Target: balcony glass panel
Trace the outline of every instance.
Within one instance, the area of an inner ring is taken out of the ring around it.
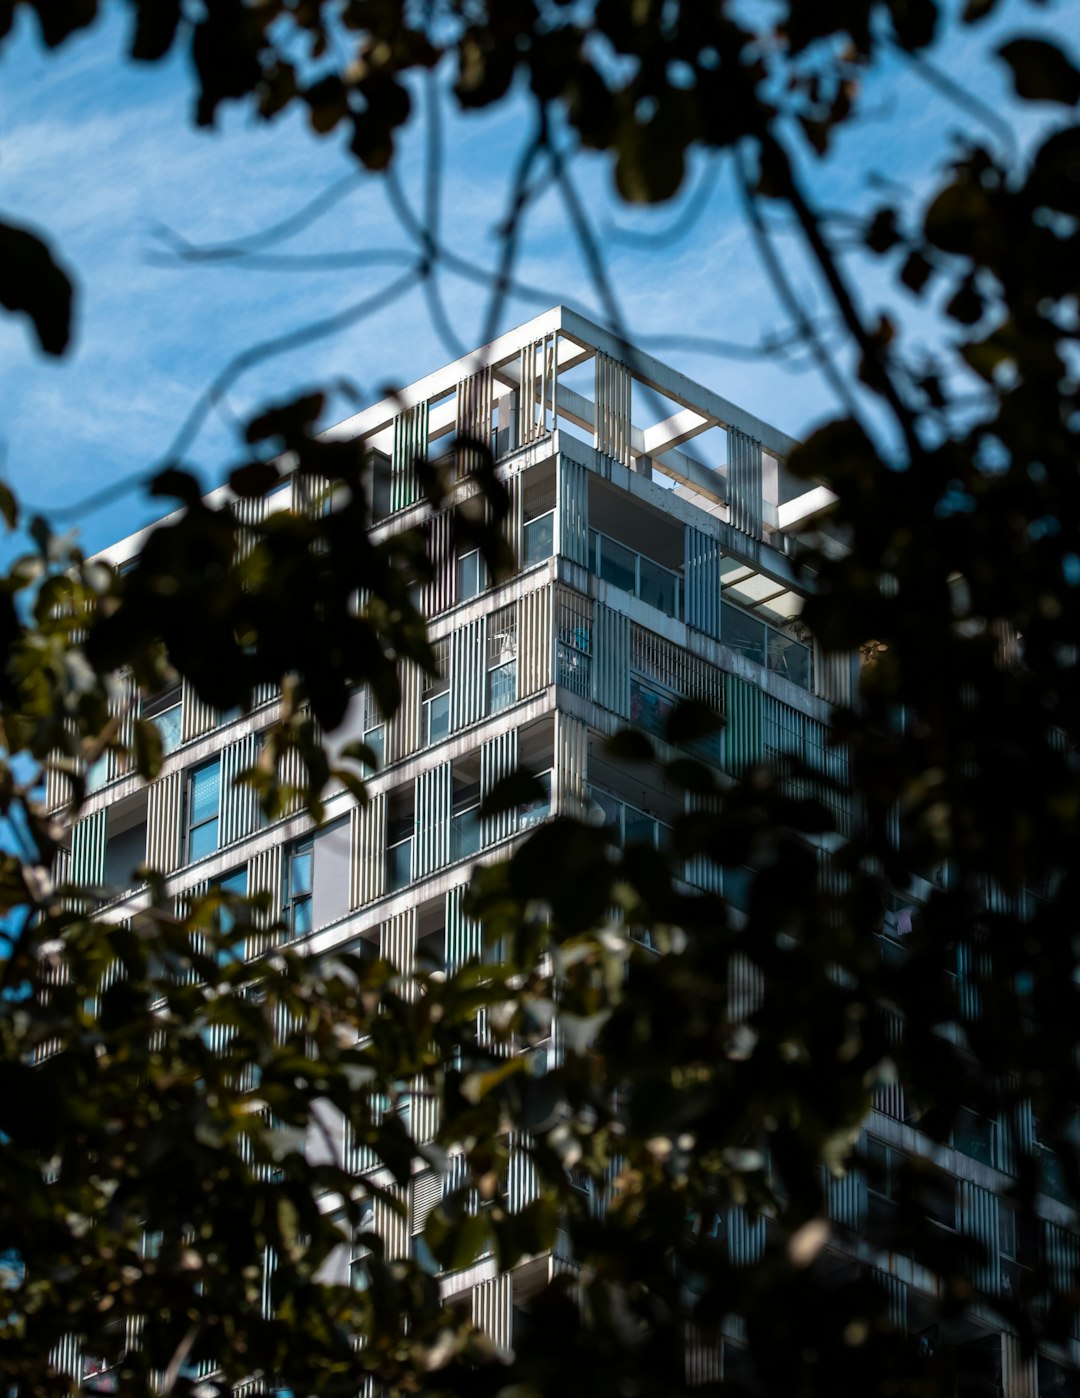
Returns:
[[[764,664],[766,655],[766,628],[765,623],[728,603],[721,603],[721,639],[723,643],[758,664]]]
[[[381,724],[376,727],[369,729],[364,733],[363,740],[370,749],[375,760],[373,770],[378,771],[382,769],[385,764],[385,726]]]
[[[768,668],[782,674],[794,683],[807,690],[811,689],[811,652],[808,646],[769,627],[768,632]]]
[[[481,822],[479,816],[479,803],[477,805],[453,815],[451,821],[451,844],[450,855],[452,863],[475,855],[479,851],[481,840]]]
[[[393,892],[405,887],[411,882],[411,868],[412,840],[411,838],[390,847],[387,852],[387,892]]]
[[[489,712],[494,713],[514,703],[516,698],[516,660],[512,660],[489,671]]]
[[[552,556],[554,549],[554,530],[555,512],[553,511],[525,523],[523,529],[523,555],[522,562],[525,567],[538,563]]]
[[[606,535],[593,530],[590,534],[590,569],[606,582],[637,597],[676,619],[681,618],[681,600],[680,579],[678,574],[642,554],[636,552]]]
[[[641,600],[656,608],[673,618],[680,616],[679,601],[679,579],[674,573],[642,555],[640,555],[640,586],[639,595]]]
[[[641,843],[656,846],[656,828],[657,822],[651,817],[631,807],[627,806],[624,811],[624,839],[626,843]]]
[[[449,732],[450,714],[450,695],[448,690],[424,701],[426,740],[429,745],[447,736]]]
[[[657,736],[664,736],[667,721],[676,706],[677,699],[645,685],[636,679],[631,678],[630,717],[631,724]]]
[[[637,554],[606,536],[597,535],[598,573],[602,580],[619,589],[636,595],[637,587]]]
[[[551,806],[551,782],[552,774],[550,770],[538,774],[537,779],[544,788],[544,794],[536,797],[522,806],[519,817],[519,829],[527,829],[542,822],[550,814]]]
[[[152,716],[151,720],[159,732],[161,738],[163,752],[166,756],[181,747],[182,738],[182,706],[178,704],[160,713]]]

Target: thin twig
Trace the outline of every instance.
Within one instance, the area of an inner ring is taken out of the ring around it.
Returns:
[[[804,338],[824,377],[838,398],[852,416],[858,416],[855,404],[843,379],[818,334],[814,324],[788,279],[780,259],[777,255],[761,212],[753,193],[745,152],[737,145],[734,151],[737,180],[745,212],[760,259],[787,314]]]
[[[854,296],[827,244],[815,214],[802,193],[786,150],[773,137],[771,174],[781,182],[784,194],[795,213],[809,247],[852,338],[861,352],[867,385],[879,392],[892,411],[905,442],[911,462],[921,454],[921,447],[915,430],[913,414],[903,400],[890,370],[886,351],[873,341],[856,306]]]
[[[894,41],[889,41],[887,46],[907,61],[916,73],[930,86],[939,92],[959,108],[994,132],[1009,154],[1010,159],[1017,160],[1019,155],[1015,133],[1006,121],[993,109],[958,83],[946,72],[939,68],[923,54],[910,51]]]
[[[500,230],[501,254],[480,342],[484,345],[495,337],[507,296],[513,284],[511,275],[516,258],[521,227],[529,195],[528,179],[535,161],[547,142],[546,122],[542,112],[536,133],[523,148],[515,170],[507,216]]]
[[[278,223],[256,233],[227,244],[203,248],[194,245],[167,225],[157,223],[151,231],[162,241],[173,245],[173,251],[181,253],[187,260],[224,261],[266,248],[287,240],[309,227],[349,194],[361,188],[358,174],[351,173],[331,185],[313,198],[308,204]]]
[[[417,265],[380,291],[325,319],[313,322],[289,333],[250,347],[230,360],[192,407],[163,456],[154,467],[133,472],[102,490],[88,495],[71,505],[50,510],[28,506],[28,510],[50,515],[56,521],[64,522],[77,519],[113,503],[138,485],[149,485],[163,466],[177,462],[189,448],[209,413],[236,380],[252,368],[277,356],[337,333],[398,299],[419,279],[421,272]]]

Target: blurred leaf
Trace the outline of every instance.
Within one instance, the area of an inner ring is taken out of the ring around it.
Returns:
[[[1070,106],[1080,103],[1080,73],[1067,57],[1059,45],[1038,37],[1026,37],[1010,40],[997,51],[1010,68],[1016,93],[1026,100],[1050,101]]]
[[[0,222],[0,304],[10,311],[26,314],[33,323],[40,347],[45,353],[55,356],[63,354],[70,343],[73,291],[69,277],[57,264],[44,241],[28,230]]]

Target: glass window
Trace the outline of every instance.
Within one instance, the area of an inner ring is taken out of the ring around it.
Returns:
[[[486,585],[485,576],[486,572],[483,560],[478,550],[473,550],[457,557],[457,599],[458,603],[471,599],[483,591]]]
[[[415,819],[411,804],[411,793],[399,792],[392,800],[398,803],[396,812],[392,809],[387,821],[387,892],[393,892],[405,887],[412,881],[411,861]]]
[[[182,743],[182,694],[180,685],[176,685],[166,691],[142,701],[140,707],[141,717],[149,719],[158,730],[161,738],[163,752],[166,756],[179,748]]]
[[[85,777],[85,788],[88,793],[96,792],[109,781],[109,753],[106,749],[95,761],[87,766]]]
[[[442,1269],[421,1233],[411,1235],[411,1255],[413,1259],[422,1270],[432,1276],[438,1275]]]
[[[218,847],[219,806],[220,802],[220,761],[217,759],[193,770],[189,775],[188,798],[188,861],[194,861],[214,852]]]
[[[901,1158],[898,1153],[877,1138],[868,1137],[866,1151],[869,1167],[867,1187],[868,1214],[871,1221],[883,1222],[891,1220],[898,1206],[898,1174]]]
[[[527,567],[551,557],[554,550],[554,525],[555,515],[553,511],[524,524],[523,533],[523,566]]]
[[[243,907],[238,908],[222,905],[217,912],[217,925],[220,936],[217,953],[219,962],[243,960],[245,951],[245,942],[248,923],[247,909]],[[222,892],[236,898],[244,898],[247,894],[247,871],[245,867],[223,877],[216,885]]]
[[[514,703],[516,698],[516,659],[489,670],[488,703],[489,712],[494,713]]]
[[[527,829],[542,822],[550,813],[551,770],[537,774],[537,779],[543,788],[543,794],[535,797],[522,805],[520,813],[519,824],[519,829]]]
[[[488,713],[494,713],[514,703],[516,698],[516,661],[517,645],[516,616],[512,607],[502,609],[489,619],[488,651]]]
[[[479,782],[474,782],[460,787],[454,794],[451,824],[450,858],[452,862],[471,857],[477,853],[481,845],[480,796]]]
[[[425,676],[422,700],[423,718],[423,729],[425,744],[429,745],[447,736],[450,730],[450,701],[449,640],[444,638],[432,644],[437,670],[436,674]]]
[[[450,696],[448,690],[432,696],[425,704],[425,737],[428,745],[448,736],[450,728]]]
[[[290,938],[299,938],[311,931],[313,926],[312,907],[314,856],[314,840],[308,837],[295,845],[287,852],[285,877],[284,915]]]
[[[994,1156],[994,1142],[996,1123],[991,1119],[967,1108],[962,1108],[957,1117],[953,1130],[953,1143],[955,1148],[970,1157],[992,1167],[995,1163]]]
[[[383,722],[364,730],[363,741],[370,749],[375,760],[372,771],[376,772],[382,769],[385,764],[385,726]]]

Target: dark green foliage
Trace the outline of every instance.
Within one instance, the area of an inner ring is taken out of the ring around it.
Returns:
[[[152,876],[150,907],[128,928],[94,919],[89,891],[47,882],[57,832],[23,773],[2,767],[0,809],[19,836],[0,864],[0,907],[9,914],[0,1011],[0,1261],[5,1267],[2,1380],[29,1394],[61,1388],[47,1357],[60,1336],[78,1330],[89,1353],[120,1362],[125,1392],[147,1392],[150,1369],[178,1371],[174,1392],[191,1391],[187,1362],[217,1364],[228,1381],[275,1374],[295,1392],[353,1393],[369,1371],[400,1392],[662,1395],[685,1390],[688,1325],[708,1341],[727,1314],[744,1316],[749,1349],[730,1389],[781,1396],[951,1394],[954,1360],[946,1343],[929,1358],[897,1330],[873,1269],[837,1266],[829,1191],[856,1163],[881,1186],[882,1159],[850,1155],[875,1090],[898,1081],[923,1135],[946,1147],[969,1111],[1007,1123],[1029,1101],[1039,1122],[1039,1153],[1017,1151],[1010,1195],[1025,1222],[1053,1161],[1067,1198],[1080,1196],[1076,851],[1080,842],[1080,491],[1077,404],[1080,131],[1070,110],[1019,166],[972,141],[936,179],[921,211],[882,207],[864,220],[860,244],[950,322],[949,362],[913,366],[889,323],[866,321],[795,173],[857,115],[857,80],[886,42],[917,55],[943,22],[933,3],[792,3],[765,36],[718,3],[455,4],[444,29],[404,2],[208,4],[137,4],[131,53],[150,63],[182,44],[192,58],[198,122],[239,101],[266,119],[299,102],[319,135],[343,128],[363,164],[385,167],[410,108],[406,79],[446,58],[463,108],[501,102],[518,78],[540,107],[556,106],[584,145],[607,152],[624,198],[657,202],[676,192],[689,148],[742,151],[753,198],[791,215],[818,267],[878,411],[829,421],[793,454],[790,470],[835,492],[832,521],[851,547],[802,556],[816,583],[803,618],[824,652],[862,651],[860,704],[837,712],[833,735],[851,754],[852,834],[835,829],[840,792],[795,759],[727,783],[691,754],[718,722],[691,705],[675,712],[663,742],[627,732],[610,749],[622,761],[661,764],[670,787],[693,798],[672,831],[673,853],[611,846],[608,832],[563,815],[473,879],[469,905],[500,957],[443,974],[418,967],[419,994],[383,962],[278,953],[240,963],[221,922],[258,912],[212,892],[180,917]],[[85,760],[122,746],[104,680],[125,665],[148,693],[182,675],[207,704],[245,707],[258,685],[284,682],[284,712],[249,780],[272,817],[302,798],[317,819],[331,780],[365,797],[355,772],[334,772],[320,743],[358,682],[370,685],[385,716],[398,705],[398,661],[432,662],[413,594],[432,566],[419,530],[372,542],[361,448],[317,436],[323,399],[312,394],[257,416],[228,483],[242,501],[279,488],[278,453],[294,454],[308,500],[248,527],[237,507],[211,505],[183,462],[159,472],[152,493],[181,507],[122,577],[89,564],[33,520],[36,549],[0,579],[3,745],[67,772],[77,812]],[[319,1268],[343,1240],[334,1218],[363,1222],[353,1180],[301,1144],[342,1119],[385,1167],[379,1207],[398,1210],[416,1152],[399,1111],[414,1094],[438,1098],[443,1115],[430,1163],[463,1144],[467,1178],[428,1217],[424,1239],[436,1259],[458,1267],[490,1249],[503,1269],[548,1250],[560,1229],[582,1269],[540,1291],[508,1367],[416,1263],[385,1260],[372,1232],[364,1291],[323,1284]],[[867,1236],[936,1272],[941,1335],[975,1300],[1031,1345],[1064,1340],[1074,1322],[1076,1283],[1037,1259],[1019,1295],[988,1288],[978,1243],[941,1228],[941,1178],[922,1160],[897,1168],[892,1199]],[[44,350],[61,353],[69,339],[70,285],[38,238],[5,226],[0,245],[0,302],[31,316]],[[1076,107],[1080,77],[1053,37],[1030,36],[1000,49],[1020,97]],[[480,443],[468,443],[489,509],[459,521],[498,578],[508,562],[496,522],[507,501]],[[506,1198],[510,1129],[529,1132],[540,1197],[516,1215]],[[882,908],[917,887],[923,904],[899,956],[881,957]],[[32,6],[50,46],[95,18],[93,2]],[[545,1044],[557,998],[566,1058],[541,1075],[504,1050]],[[331,29],[349,58],[306,83],[289,58],[299,36],[317,59],[334,52]],[[162,763],[157,730],[138,724],[128,759],[149,780]],[[535,797],[536,781],[522,772],[489,794],[487,816]],[[738,1267],[732,1240],[741,1219],[766,1231],[761,1262]],[[679,876],[679,860],[703,860],[727,894],[691,892]],[[435,506],[448,494],[440,467],[420,465],[420,488]],[[265,1248],[276,1251],[271,1321],[260,1305]],[[279,761],[300,754],[303,790],[282,787]],[[141,1344],[125,1354],[122,1320],[144,1316]],[[586,1179],[609,1203],[602,1219],[579,1186]],[[984,19],[993,0],[969,0],[963,21]],[[2,490],[0,510],[11,527],[18,505]]]

